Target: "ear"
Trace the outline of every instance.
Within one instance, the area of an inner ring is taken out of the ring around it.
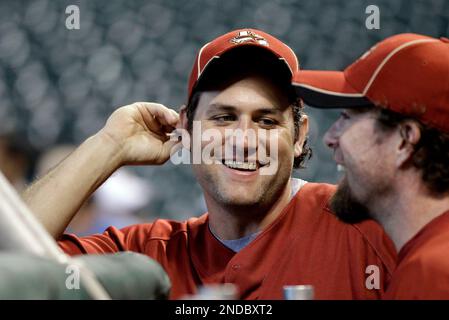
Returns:
[[[188,124],[187,113],[187,109],[186,105],[182,105],[179,110],[180,121],[179,124],[178,128],[182,128],[183,129],[188,130]]]
[[[308,131],[308,117],[305,115],[303,115],[300,120],[300,123],[297,138],[296,136],[296,141],[294,145],[294,154],[295,158],[300,156],[302,154],[303,150],[304,143],[307,137]]]
[[[397,156],[396,159],[396,163],[397,167],[404,165],[412,156],[414,151],[415,145],[420,141],[421,137],[421,131],[420,127],[418,123],[412,120],[408,120],[399,126],[399,142],[396,151]]]

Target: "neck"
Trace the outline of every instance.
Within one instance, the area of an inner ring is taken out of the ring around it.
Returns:
[[[431,221],[449,209],[449,197],[436,197],[431,195],[425,186],[420,183],[411,183],[407,184],[401,184],[402,188],[398,192],[387,199],[383,199],[377,207],[373,208],[373,215],[383,226],[385,230],[393,241],[397,250],[400,251],[406,243],[422,229],[426,225]],[[408,186],[405,190],[403,186]]]
[[[276,219],[290,201],[291,183],[289,179],[280,196],[271,204],[265,208],[261,207],[235,207],[223,206],[216,202],[211,198],[206,196],[205,199],[209,214],[209,225],[215,235],[224,240],[238,239],[257,232],[263,229]]]

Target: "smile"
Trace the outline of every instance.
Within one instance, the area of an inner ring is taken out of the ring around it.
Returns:
[[[267,161],[263,163],[260,161],[250,161],[246,162],[238,161],[231,159],[223,159],[219,161],[225,166],[230,169],[245,172],[254,172],[263,167],[268,165],[270,161]]]
[[[257,170],[257,163],[255,162],[240,162],[232,160],[223,160],[223,164],[229,168],[238,170],[249,171],[253,171]]]

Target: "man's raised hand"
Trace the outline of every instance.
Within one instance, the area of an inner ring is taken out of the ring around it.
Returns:
[[[122,165],[129,164],[163,164],[169,159],[171,150],[178,141],[170,141],[168,134],[172,132],[177,126],[179,121],[179,114],[173,110],[168,108],[161,104],[144,102],[137,102],[118,109],[110,116],[102,130],[98,134],[106,137],[106,141],[110,141],[116,149],[120,156],[120,161]]]

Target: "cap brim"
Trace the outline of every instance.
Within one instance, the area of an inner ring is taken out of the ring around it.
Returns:
[[[307,105],[319,108],[353,108],[373,105],[362,93],[352,87],[346,80],[344,72],[334,71],[317,71],[301,70],[295,74],[292,81],[292,82],[297,94],[302,98]]]

